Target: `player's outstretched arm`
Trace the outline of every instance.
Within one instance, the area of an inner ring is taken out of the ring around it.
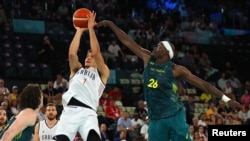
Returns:
[[[96,24],[95,17],[96,19],[96,13],[93,11],[92,11],[89,18],[88,24],[90,40],[91,53],[93,56],[97,65],[97,68],[101,75],[102,82],[106,84],[108,80],[109,74],[109,69],[105,63],[101,53],[99,43],[96,36],[94,28],[95,28]]]
[[[35,124],[37,117],[36,111],[35,113],[34,110],[28,108],[26,109],[21,112],[16,116],[16,120],[10,125],[9,126],[9,127],[5,132],[0,141],[12,141],[15,136],[16,136],[26,128],[29,126],[33,126]],[[30,116],[27,116],[28,115]]]
[[[192,74],[188,69],[184,67],[179,65],[175,65],[173,68],[173,72],[175,77],[180,78],[185,80],[194,86],[198,87],[199,88],[205,92],[213,94],[216,97],[229,104],[229,106],[233,107],[233,108],[237,107],[236,108],[242,109],[242,105],[236,101],[232,100],[228,97],[221,91],[211,84]]]
[[[105,20],[101,21],[100,21],[97,26],[100,27],[104,27],[108,26],[115,34],[120,41],[135,54],[144,61],[144,64],[148,62],[148,61],[151,56],[151,52],[149,50],[145,49],[139,45],[132,39],[121,29],[117,26],[111,21]]]

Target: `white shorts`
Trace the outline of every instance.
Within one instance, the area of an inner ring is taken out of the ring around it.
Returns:
[[[84,141],[87,141],[87,137],[90,130],[95,130],[97,134],[101,137],[100,134],[98,120],[97,115],[95,111],[91,109],[77,106],[66,106],[62,112],[62,113],[60,117],[55,135],[65,135],[72,141],[76,135],[77,131],[79,132]]]

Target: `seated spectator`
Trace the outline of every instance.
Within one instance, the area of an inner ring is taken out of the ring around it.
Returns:
[[[7,119],[9,120],[14,114],[11,112],[9,103],[7,101],[3,101],[1,104],[1,108],[0,109],[2,109],[6,111]]]
[[[227,79],[226,78],[226,73],[225,72],[221,72],[221,76],[220,77],[217,81],[217,85],[220,90],[223,90],[226,86]]]
[[[223,117],[222,116],[218,116],[216,120],[216,125],[224,125],[225,122]]]
[[[191,123],[189,126],[190,135],[190,139],[193,141],[194,139],[194,134],[195,132],[194,127]]]
[[[18,86],[12,86],[12,93],[9,94],[8,99],[9,103],[12,103],[13,100],[17,100],[18,92]]]
[[[145,120],[143,125],[142,126],[140,130],[140,135],[145,139],[143,140],[148,140],[148,128],[149,122],[150,122],[148,117],[146,117],[146,120]]]
[[[114,139],[114,141],[127,141],[127,130],[122,129],[119,133],[119,136]]]
[[[44,105],[47,105],[47,103],[54,103],[56,99],[56,95],[57,95],[59,94],[57,89],[53,87],[53,81],[49,80],[47,83],[47,87],[42,90],[43,92],[44,97],[43,102]]]
[[[207,126],[206,123],[206,113],[201,113],[198,121],[198,126],[202,125],[203,126]]]
[[[102,106],[106,106],[110,105],[110,101],[108,91],[106,90],[104,90],[102,95],[99,101],[99,105]]]
[[[66,92],[68,89],[68,81],[62,81],[62,84],[60,86],[56,88],[58,91],[58,93],[62,94]]]
[[[110,141],[110,139],[107,132],[107,125],[105,123],[101,123],[100,125],[100,129],[101,139],[103,141]]]
[[[212,99],[212,94],[205,92],[203,92],[200,97],[200,101],[203,103],[209,103]]]
[[[68,87],[68,80],[64,78],[63,78],[62,74],[58,73],[56,76],[56,80],[54,82],[53,87],[57,89],[60,87],[63,87],[61,86],[66,85],[67,89]],[[65,83],[67,84],[62,84]]]
[[[238,82],[238,84],[237,88],[234,88],[234,92],[232,92],[236,95],[235,96],[237,102],[241,102],[241,98],[245,91],[245,89],[242,83],[243,82]]]
[[[210,119],[210,115],[212,114],[216,114],[217,112],[217,110],[214,104],[215,103],[210,103],[208,108],[206,112],[206,118]]]
[[[7,115],[5,110],[1,108],[0,109],[0,133],[2,129],[6,126],[7,122]]]
[[[46,118],[46,113],[45,115],[46,109],[46,105],[43,105],[39,110],[38,114],[37,114],[39,122],[40,121],[47,119]]]
[[[234,89],[231,84],[230,81],[227,81],[226,83],[226,87],[224,87],[222,91],[223,91],[223,93],[233,100],[235,100],[236,99],[234,93],[233,94],[234,90],[233,92]]]
[[[230,113],[226,116],[225,121],[225,125],[235,125],[235,121],[234,120],[235,118],[233,114]]]
[[[120,133],[120,131],[126,130],[128,134],[129,135],[130,133],[128,132],[132,132],[134,131],[134,127],[132,126],[132,122],[130,117],[129,119],[129,115],[127,111],[123,111],[122,114],[121,118],[120,116],[117,122],[117,131],[116,135],[119,135]],[[130,138],[132,136],[127,136]]]
[[[145,109],[145,105],[143,100],[139,100],[137,106],[134,111],[134,113],[138,114],[140,119],[145,120],[145,119],[147,115],[147,110]]]
[[[184,105],[186,110],[186,119],[188,124],[192,124],[192,120],[194,116],[195,105],[194,100],[194,96],[192,95],[188,95],[188,100],[186,101],[184,101]]]
[[[247,107],[248,105],[249,103],[250,105],[250,99],[249,90],[245,89],[245,90],[242,96],[241,97],[241,103],[243,107]]]
[[[140,119],[138,114],[136,112],[133,116],[132,120],[131,118],[132,125],[134,128],[138,133],[139,134],[141,128],[144,123],[142,119]]]
[[[248,107],[242,107],[242,109],[238,112],[238,116],[243,122],[244,123],[247,121],[248,117],[247,118]]]
[[[115,105],[115,101],[114,99],[110,99],[110,104],[106,106],[105,113],[107,120],[107,121],[109,125],[113,123],[117,122],[118,118],[121,116],[121,112],[118,106]]]
[[[14,115],[16,115],[19,111],[17,103],[17,99],[14,99],[16,100],[11,100],[13,101],[9,102],[10,108],[11,113]]]
[[[206,131],[206,126],[199,125],[198,132],[200,137],[203,137],[205,140],[207,137],[207,133],[206,135],[207,129]]]
[[[217,113],[220,114],[223,118],[227,117],[225,116],[233,110],[224,103],[225,102],[220,101],[218,106],[217,109]]]
[[[0,102],[3,102],[5,98],[8,98],[8,96],[10,93],[9,89],[6,87],[5,86],[4,80],[2,79],[0,79]]]
[[[109,97],[110,99],[114,99],[116,101],[121,101],[122,97],[122,93],[119,87],[118,86],[114,86],[113,89],[112,88],[109,92]]]

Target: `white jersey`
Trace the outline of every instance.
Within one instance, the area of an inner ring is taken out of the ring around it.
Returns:
[[[99,104],[99,100],[102,94],[105,87],[105,86],[101,80],[100,76],[97,69],[92,67],[86,69],[84,68],[79,69],[74,76],[70,79],[69,84],[69,88],[67,92],[63,94],[63,105],[66,106],[72,97],[89,106],[96,111]]]
[[[44,121],[40,121],[39,124],[39,135],[40,141],[56,141],[52,139],[55,134],[56,130],[58,124],[57,124],[58,122],[52,127],[51,128],[47,126],[46,121],[47,120],[42,120]]]

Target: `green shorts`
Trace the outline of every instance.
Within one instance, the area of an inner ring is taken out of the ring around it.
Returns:
[[[169,117],[157,120],[150,120],[149,125],[149,130],[148,128],[149,136],[149,141],[187,141],[191,141],[189,129],[189,125],[186,122],[186,117],[184,109],[183,108],[177,112],[176,115]]]

